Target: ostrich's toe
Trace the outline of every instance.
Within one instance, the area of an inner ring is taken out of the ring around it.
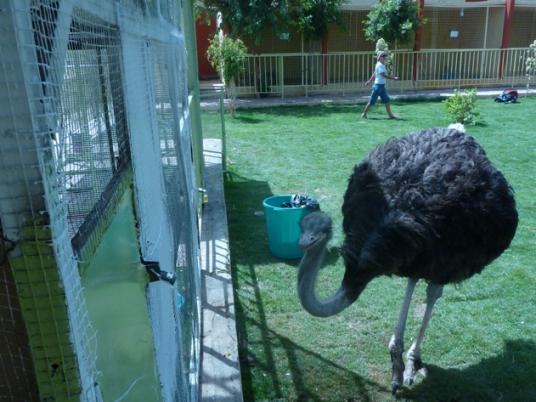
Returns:
[[[391,382],[392,390],[391,388],[393,396],[402,385],[403,381],[403,375],[405,370],[404,363],[402,357],[402,353],[391,352],[392,370],[392,384]]]
[[[405,369],[403,375],[404,380],[404,384],[410,386],[414,384],[417,374],[421,374],[422,376],[426,376],[426,369],[420,358],[413,358],[409,357],[407,361]]]

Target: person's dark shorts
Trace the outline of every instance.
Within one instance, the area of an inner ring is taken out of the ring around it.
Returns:
[[[369,103],[373,106],[376,102],[379,96],[384,104],[391,102],[387,92],[385,84],[374,84],[372,88],[372,90]]]

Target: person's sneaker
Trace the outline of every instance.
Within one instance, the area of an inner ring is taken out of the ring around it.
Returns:
[[[366,114],[361,114],[361,118],[366,119],[368,118]]]
[[[396,120],[400,119],[399,118],[398,116],[392,115],[394,116],[389,116],[389,119]]]

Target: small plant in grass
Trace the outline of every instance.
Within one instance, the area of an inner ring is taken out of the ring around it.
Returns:
[[[477,98],[476,89],[472,89],[470,90],[465,90],[462,94],[459,90],[455,90],[455,95],[444,101],[445,106],[448,114],[453,118],[455,123],[468,124],[475,124],[479,114],[475,109],[476,107],[475,103]]]
[[[530,84],[530,83],[532,76],[536,75],[536,40],[530,45],[526,60],[526,64],[527,86],[527,91],[529,90]]]
[[[217,32],[210,41],[207,51],[207,56],[208,60],[218,73],[225,86],[227,93],[231,100],[231,109],[233,116],[235,109],[234,105],[236,96],[235,83],[239,76],[245,69],[244,60],[247,53],[247,49],[243,42],[239,39],[234,39],[226,35],[221,35]]]

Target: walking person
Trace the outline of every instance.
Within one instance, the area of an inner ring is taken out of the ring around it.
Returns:
[[[388,75],[385,63],[388,56],[387,52],[379,52],[377,59],[378,60],[373,73],[365,85],[369,85],[374,79],[374,83],[369,101],[366,106],[361,116],[362,118],[366,119],[369,110],[376,102],[378,97],[380,97],[385,106],[387,112],[390,119],[397,119],[397,117],[392,113],[390,105],[390,99],[386,87],[387,79],[399,80],[398,76],[392,76]]]

